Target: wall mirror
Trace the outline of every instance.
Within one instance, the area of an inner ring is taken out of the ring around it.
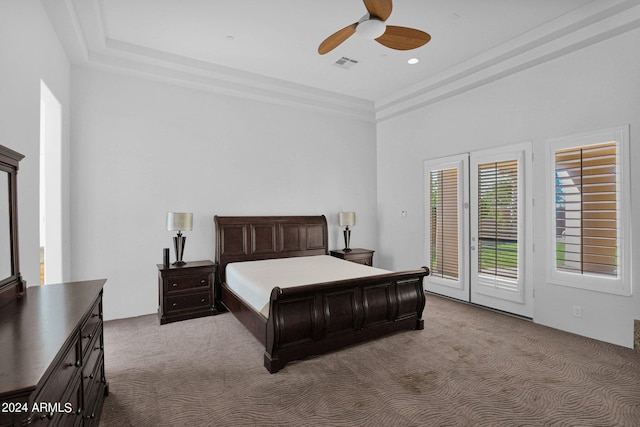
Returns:
[[[17,199],[17,175],[19,162],[24,156],[0,144],[0,307],[22,295],[25,289],[25,284],[21,277],[19,263],[18,232]]]

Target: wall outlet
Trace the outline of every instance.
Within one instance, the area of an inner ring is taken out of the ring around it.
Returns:
[[[407,217],[407,210],[401,210],[400,213],[400,217],[404,218]]]
[[[578,306],[574,305],[573,308],[573,316],[579,318],[583,317],[582,316],[582,310],[581,306]]]

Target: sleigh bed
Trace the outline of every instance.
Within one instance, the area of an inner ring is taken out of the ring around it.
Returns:
[[[329,257],[327,224],[325,216],[267,216],[253,217],[215,216],[217,277],[216,283],[222,303],[265,346],[264,366],[271,373],[277,372],[289,362],[383,336],[400,330],[423,329],[422,313],[426,303],[421,280],[430,273],[427,267],[411,271],[391,272],[358,265],[367,271],[365,276],[318,282],[297,285],[293,283],[275,286],[265,293],[264,307],[258,302],[252,301],[260,292],[254,289],[244,294],[227,283],[227,267],[249,267],[254,276],[262,277],[260,268],[275,271],[277,277],[282,277],[282,268],[272,263],[287,262],[284,258],[315,257],[291,261],[303,261],[306,269],[307,262],[314,264],[316,258],[322,262],[354,263]],[[318,270],[326,270],[325,263]]]

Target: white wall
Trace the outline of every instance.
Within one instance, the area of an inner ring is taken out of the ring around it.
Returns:
[[[546,283],[547,260],[545,256],[547,229],[545,160],[545,141],[550,138],[630,124],[631,128],[632,209],[637,212],[640,193],[640,175],[635,167],[640,161],[638,130],[640,126],[640,56],[636,53],[640,40],[640,31],[634,30],[471,91],[378,124],[378,219],[380,226],[379,248],[382,267],[396,269],[413,268],[426,262],[423,244],[423,160],[529,140],[533,140],[535,158],[534,167],[534,229],[536,249],[534,271],[534,321],[543,324],[629,347],[633,347],[633,319],[640,319],[640,290],[637,285],[631,298],[580,290]],[[631,235],[636,247],[632,264],[640,266],[640,227],[635,227]],[[582,318],[572,317],[572,305],[582,306]],[[402,219],[399,213],[402,208],[408,210],[408,216]]]
[[[357,223],[352,232],[352,247],[377,248],[375,126],[369,123],[204,92],[125,75],[74,67],[72,71],[72,189],[74,197],[72,207],[72,276],[76,280],[104,277],[108,278],[104,299],[105,318],[120,318],[156,312],[158,303],[157,264],[162,262],[162,248],[170,246],[172,260],[175,256],[171,239],[175,233],[166,231],[166,212],[185,211],[194,212],[194,229],[186,234],[185,260],[215,259],[214,215],[256,215],[325,214],[329,218],[330,248],[343,248],[336,219],[340,210],[354,210],[357,214]]]
[[[69,194],[69,178],[67,173],[69,161],[69,90],[70,66],[63,49],[40,2],[36,0],[3,0],[0,4],[0,143],[21,153],[26,156],[20,165],[18,180],[19,234],[21,272],[29,286],[39,285],[39,197],[38,193],[39,177],[40,103],[41,79],[46,84],[62,106],[62,151],[61,156],[63,169],[62,184],[62,217],[68,218]],[[68,253],[69,238],[67,219],[63,222],[63,253]],[[69,258],[65,257],[63,261],[63,277],[68,278]]]

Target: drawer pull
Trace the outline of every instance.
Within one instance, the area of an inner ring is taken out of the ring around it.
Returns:
[[[201,303],[204,303],[206,301],[205,298],[202,298],[201,301]]]
[[[176,287],[179,285],[177,283],[173,283],[172,286],[172,287]]]
[[[176,307],[177,305],[178,304],[174,302],[172,305],[172,307]]]
[[[205,284],[206,282],[205,278],[204,280],[203,278],[200,282],[201,284]]]
[[[40,417],[41,420],[47,419],[51,420],[53,418],[54,414],[53,412],[49,412],[48,414],[45,414]]]
[[[102,346],[98,346],[93,348],[95,349],[93,350],[104,350],[104,347]]]
[[[87,419],[94,419],[95,417],[95,413],[90,413],[92,414],[83,418]]]
[[[94,335],[93,334],[89,334],[85,336],[83,336],[83,339],[92,339]]]
[[[70,367],[80,367],[80,363],[81,363],[79,360],[73,363],[68,363],[67,366]]]
[[[94,374],[89,374],[91,375],[84,377],[87,379],[92,379],[94,378]]]
[[[98,313],[93,313],[91,317],[93,318],[100,317],[100,314]]]

